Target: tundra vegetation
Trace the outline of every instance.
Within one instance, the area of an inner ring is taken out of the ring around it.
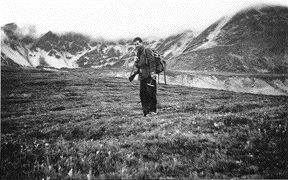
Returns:
[[[71,178],[76,179],[112,179],[129,178],[134,179],[165,178],[288,178],[288,133],[287,129],[288,117],[288,98],[284,96],[270,96],[240,93],[162,84],[158,86],[159,114],[148,117],[142,117],[141,107],[139,95],[139,82],[135,79],[131,84],[128,79],[105,76],[107,70],[97,70],[88,68],[53,72],[37,69],[1,70],[1,179],[40,179],[44,178],[57,179]]]

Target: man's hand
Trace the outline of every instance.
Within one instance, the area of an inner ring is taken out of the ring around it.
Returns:
[[[134,79],[133,75],[130,75],[132,76],[128,76],[130,77],[128,78],[131,83]]]
[[[138,68],[137,71],[133,73],[133,74],[129,76],[129,81],[132,82],[137,74],[139,74],[140,70]]]
[[[156,73],[155,72],[151,72],[150,74],[152,79],[156,80]]]

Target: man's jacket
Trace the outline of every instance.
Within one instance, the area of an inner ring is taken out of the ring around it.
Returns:
[[[151,73],[152,72],[156,73],[156,62],[155,62],[152,50],[148,48],[141,47],[138,51],[137,54],[138,59],[136,60],[135,65],[139,70],[139,74],[140,80],[146,79],[146,78],[150,77]]]

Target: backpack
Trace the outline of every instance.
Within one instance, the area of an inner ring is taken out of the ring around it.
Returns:
[[[166,61],[164,61],[161,57],[161,56],[156,50],[152,50],[155,62],[156,62],[156,74],[160,74],[161,72],[165,71],[166,65]]]

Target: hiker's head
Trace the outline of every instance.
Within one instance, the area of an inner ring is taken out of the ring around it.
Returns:
[[[143,46],[143,42],[141,38],[140,37],[136,37],[135,39],[134,37],[133,44],[137,50],[141,47]]]

